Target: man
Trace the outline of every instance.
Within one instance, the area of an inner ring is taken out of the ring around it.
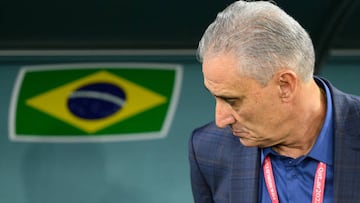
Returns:
[[[191,171],[191,183],[195,203],[224,203],[289,202],[293,203],[320,202],[360,202],[360,192],[356,191],[360,188],[360,98],[340,92],[325,79],[314,76],[314,54],[313,45],[308,34],[295,20],[278,7],[268,2],[253,2],[237,1],[226,8],[206,30],[199,44],[198,52],[202,65],[205,86],[216,99],[215,121],[193,131],[189,144],[189,155]]]

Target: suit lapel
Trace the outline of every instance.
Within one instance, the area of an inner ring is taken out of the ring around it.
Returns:
[[[360,129],[358,121],[359,121],[359,107],[350,100],[340,92],[328,84],[332,92],[332,96],[334,105],[334,203],[339,202],[343,203],[348,202],[357,202],[360,198],[360,193],[356,191],[360,188],[360,145],[359,147],[360,139]]]
[[[345,128],[337,126],[335,131],[334,152],[334,202],[352,202],[360,200],[360,193],[356,192],[360,187],[360,149],[358,145],[359,141],[359,132],[344,131],[340,130]],[[344,119],[345,123],[347,119],[345,117]],[[346,122],[352,122],[351,119]],[[343,122],[339,125],[345,125]],[[348,126],[347,129],[351,129]]]
[[[259,172],[260,156],[259,149],[254,147],[251,148],[242,146],[239,142],[238,138],[236,138],[237,143],[233,151],[232,167],[230,184],[230,203],[254,203],[258,202],[259,177]]]

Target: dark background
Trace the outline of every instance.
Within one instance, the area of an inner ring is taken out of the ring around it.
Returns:
[[[234,1],[227,0],[183,0],[179,1],[163,0],[82,0],[9,0],[0,2],[0,50],[117,50],[128,49],[135,50],[154,49],[158,50],[177,49],[186,49],[195,50],[198,42],[205,29],[214,19],[217,13]],[[358,49],[360,45],[360,27],[358,21],[360,17],[360,0],[276,0],[277,4],[301,23],[312,37],[316,50],[318,68],[326,57],[330,49]]]

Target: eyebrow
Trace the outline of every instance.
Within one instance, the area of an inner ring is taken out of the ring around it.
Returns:
[[[204,88],[212,95],[217,98],[219,98],[223,100],[232,100],[237,99],[241,99],[244,97],[233,96],[235,97],[223,95],[217,95],[213,93],[204,85]]]

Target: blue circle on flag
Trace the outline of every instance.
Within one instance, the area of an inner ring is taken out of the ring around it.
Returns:
[[[125,105],[126,97],[124,90],[117,86],[113,84],[104,82],[99,82],[86,85],[74,91],[69,97],[67,103],[69,110],[76,116],[85,119],[99,119],[107,117],[119,111]]]

